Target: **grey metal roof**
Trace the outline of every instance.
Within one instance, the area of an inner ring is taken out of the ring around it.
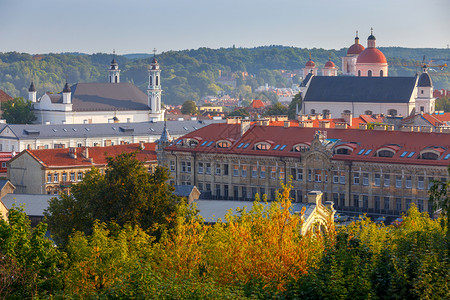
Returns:
[[[304,98],[305,102],[313,101],[324,102],[355,102],[378,103],[407,103],[409,102],[416,84],[416,77],[376,77],[330,76],[314,76],[311,80],[311,82]]]
[[[148,103],[148,96],[133,84],[129,83],[77,83],[71,87],[72,93],[72,97],[73,111],[87,111],[136,110],[149,110]]]
[[[248,212],[253,206],[253,202],[247,201],[238,201],[216,200],[197,200],[195,202],[199,211],[199,215],[205,219],[205,222],[215,223],[219,218],[225,223],[225,216],[231,208],[234,216],[240,214],[236,211],[238,208],[243,209],[245,206]],[[307,221],[317,204],[301,203],[292,203],[291,212],[294,213],[300,213],[303,207],[305,207],[304,220]],[[264,206],[272,204],[270,202],[266,203],[261,202]]]
[[[0,192],[4,187],[9,181],[10,180],[0,180]]]
[[[175,188],[174,194],[181,197],[188,197],[190,196],[192,192],[195,187],[194,185],[176,185]]]
[[[48,206],[48,200],[56,196],[53,195],[29,194],[6,194],[1,200],[4,204],[8,210],[12,208],[13,204],[17,207],[24,205],[24,209],[25,213],[29,216],[43,216],[43,212]]]
[[[432,86],[431,79],[428,73],[425,72],[421,74],[418,81],[418,87],[430,87]]]
[[[64,138],[84,138],[97,137],[120,136],[128,136],[132,135],[137,136],[148,135],[161,137],[164,127],[164,122],[142,122],[140,123],[113,123],[91,124],[50,125],[40,124],[31,124],[27,125],[21,124],[7,124],[9,125],[0,124],[0,133],[7,126],[20,139],[27,139]],[[173,136],[180,136],[214,123],[224,123],[226,120],[210,120],[206,121],[167,121],[167,130]]]

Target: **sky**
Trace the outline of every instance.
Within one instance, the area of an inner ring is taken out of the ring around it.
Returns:
[[[281,45],[308,48],[340,49],[351,46],[357,29],[364,47],[372,26],[377,40],[377,46],[394,46],[416,48],[446,48],[450,41],[450,0],[301,0],[158,0],[0,0],[0,52],[14,51],[35,54],[67,52],[98,53],[112,53],[114,48],[117,54],[140,53],[151,53],[155,47],[158,53],[171,50],[196,49],[200,47],[217,48]]]

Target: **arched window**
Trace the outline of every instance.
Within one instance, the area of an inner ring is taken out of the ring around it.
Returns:
[[[370,110],[366,110],[365,113],[367,115],[371,115],[374,113]]]
[[[188,142],[187,142],[190,147],[194,147],[198,145],[198,141],[195,139],[189,139]]]
[[[336,154],[347,155],[351,154],[351,151],[347,148],[341,147],[343,148],[339,148],[336,150]]]
[[[311,109],[310,113],[313,114],[315,114],[315,109]]]
[[[360,78],[361,74],[361,71],[359,69],[358,71],[358,75]]]
[[[380,70],[380,77],[383,77],[383,70]]]
[[[309,145],[303,144],[296,144],[298,145],[294,145],[292,151],[295,152],[305,152],[309,150],[310,149]]]
[[[368,70],[368,77],[372,77],[372,71],[370,70]]]
[[[439,156],[439,155],[433,152],[426,152],[421,155],[421,159],[430,160],[437,160]]]
[[[160,85],[159,84],[159,76],[156,76],[156,86]]]
[[[343,113],[344,113],[348,114],[352,112],[349,110],[344,110]]]
[[[152,83],[152,78],[154,77],[150,76],[149,80],[149,84],[151,87]]]
[[[271,145],[268,143],[259,143],[255,145],[255,150],[264,150],[266,151],[270,149]]]
[[[389,109],[388,111],[388,115],[395,116],[397,115],[397,110],[395,109]]]
[[[325,116],[325,115],[330,113],[330,110],[326,109],[325,108],[322,112],[323,115]]]
[[[218,141],[216,145],[217,148],[229,148],[231,144],[230,142],[226,141]]]
[[[383,149],[383,150],[378,151],[375,156],[380,157],[393,157],[395,154],[395,152],[390,150]]]
[[[118,76],[115,76],[115,83],[119,82],[118,81]]]
[[[347,73],[350,73],[350,66],[348,62],[347,65]]]

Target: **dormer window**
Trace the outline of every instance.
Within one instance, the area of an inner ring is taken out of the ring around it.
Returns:
[[[380,157],[389,157],[389,158],[394,156],[395,154],[395,152],[393,150],[383,149],[376,152],[375,156]]]
[[[198,146],[199,143],[198,140],[194,139],[188,139],[186,142],[186,144],[190,147],[194,147]]]
[[[439,156],[437,153],[433,152],[429,151],[431,152],[426,152],[422,153],[419,157],[420,159],[431,160],[437,160]]]
[[[295,152],[304,152],[309,151],[310,147],[309,145],[305,144],[301,143],[303,144],[300,144],[294,145],[292,151]]]
[[[216,143],[216,147],[219,148],[229,148],[231,145],[232,144],[228,141],[219,141]]]
[[[436,160],[447,150],[441,147],[430,147],[421,151],[418,157],[418,159],[431,160]]]
[[[259,143],[255,144],[255,148],[253,149],[258,150],[262,150],[266,151],[270,149],[271,145],[268,143],[262,142],[264,143]]]

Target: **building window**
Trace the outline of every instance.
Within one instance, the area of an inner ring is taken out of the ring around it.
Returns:
[[[354,173],[353,178],[354,178],[353,183],[355,185],[359,185],[360,183],[360,174],[358,173]]]
[[[303,169],[297,169],[297,180],[299,181],[303,181]]]
[[[322,180],[322,170],[315,170],[314,179],[315,182],[321,182]]]
[[[54,173],[53,178],[53,182],[56,183],[57,183],[59,178],[57,177],[59,177],[58,174],[59,173]]]
[[[271,179],[276,179],[276,167],[271,167]]]
[[[215,174],[220,176],[221,174],[221,166],[222,165],[218,164],[217,163],[216,168]]]
[[[67,181],[67,173],[63,173],[62,176],[62,181],[65,182]]]
[[[52,181],[52,176],[49,172],[47,175],[47,183],[51,183]]]
[[[239,198],[239,191],[238,186],[234,186],[233,193],[234,191],[234,198],[235,200]]]
[[[435,178],[429,177],[428,180],[428,189],[429,189],[433,186],[434,182],[433,183],[434,179]]]
[[[265,178],[265,175],[266,171],[264,170],[266,170],[265,166],[261,166],[260,169],[260,176],[261,178]]]
[[[224,164],[224,175],[227,176],[229,175],[229,165],[228,164]]]
[[[355,207],[359,207],[359,195],[353,195],[353,206]]]
[[[422,212],[424,211],[424,205],[423,200],[418,200],[418,204],[417,206],[419,211]]]
[[[374,208],[377,210],[379,210],[381,206],[380,199],[380,197],[378,196],[374,196]]]
[[[241,177],[246,178],[247,176],[247,167],[245,164],[243,167],[242,165],[241,176]]]
[[[405,183],[405,187],[409,189],[412,188],[412,180],[411,176],[406,176]]]
[[[206,163],[206,172],[204,172],[208,175],[212,174],[211,173],[211,163]]]
[[[2,162],[2,168],[6,168],[6,162]]]
[[[405,204],[406,210],[410,210],[409,209],[411,206],[411,199],[405,199]]]
[[[211,190],[211,184],[210,183],[206,183],[206,192],[210,192]]]
[[[390,208],[390,204],[389,197],[384,197],[384,208],[385,210],[389,210]]]
[[[384,177],[384,185],[385,187],[389,187],[390,185],[390,176],[389,174],[385,174]]]
[[[337,171],[334,171],[333,174],[333,183],[338,184],[339,182],[339,176]]]
[[[237,177],[238,175],[239,177],[239,167],[238,165],[234,165],[233,174],[233,176]]]
[[[396,210],[398,211],[402,211],[402,199],[400,198],[395,198]]]
[[[175,161],[170,161],[170,169],[171,171],[175,171]]]
[[[369,174],[367,173],[363,173],[363,184],[364,186],[368,186],[369,184]]]
[[[370,110],[366,110],[365,113],[365,115],[371,115],[374,113]]]
[[[368,203],[369,197],[366,195],[364,195],[363,198],[363,208],[367,209],[368,207]]]
[[[361,74],[361,71],[359,69],[358,71],[358,75],[360,78]]]
[[[396,178],[395,184],[396,188],[402,188],[402,176],[397,175]]]
[[[257,167],[256,166],[252,166],[252,178],[257,178]]]
[[[203,174],[204,170],[203,165],[204,164],[200,162],[198,165],[198,174]]]
[[[380,77],[383,77],[383,70],[380,70]]]
[[[247,188],[246,187],[242,187],[242,198],[245,199],[247,198]]]
[[[422,176],[418,176],[418,189],[419,189],[423,190],[424,188],[424,177]]]
[[[284,167],[280,167],[280,171],[279,176],[280,179],[284,179],[285,177],[285,171]]]
[[[219,197],[221,196],[221,193],[220,184],[216,184],[216,196]]]
[[[257,194],[257,188],[256,187],[252,187],[252,189],[251,198],[254,199],[256,194]]]
[[[77,180],[80,181],[82,181],[83,177],[83,173],[82,172],[78,172],[77,176]]]
[[[187,173],[191,173],[191,162],[186,162],[186,167]]]
[[[291,172],[290,175],[292,176],[292,180],[296,181],[297,179],[297,174],[296,174],[297,172],[295,168],[291,168]]]
[[[395,116],[397,115],[397,110],[395,109],[389,109],[388,111],[388,115]]]
[[[340,174],[340,184],[345,184],[345,174],[346,173],[342,172]]]
[[[375,174],[375,178],[374,183],[375,186],[381,186],[381,175],[379,174]]]
[[[228,185],[224,185],[224,197],[227,199],[229,196],[229,187]]]
[[[372,77],[372,70],[368,70],[368,77]]]

